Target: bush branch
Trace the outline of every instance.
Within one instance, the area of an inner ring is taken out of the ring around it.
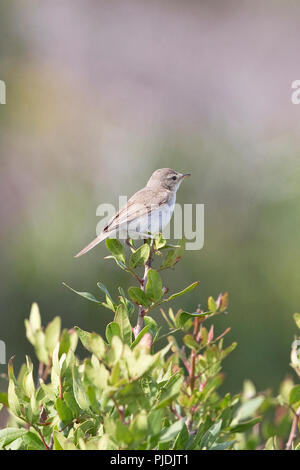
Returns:
[[[144,306],[140,305],[139,308],[137,324],[135,328],[134,329],[134,335],[136,339],[137,337],[143,328],[144,324],[144,317],[146,313],[146,310]],[[151,240],[149,257],[145,265],[144,275],[142,279],[141,286],[141,290],[145,291],[147,281],[147,277],[149,269],[151,268],[152,262],[152,248],[153,240]],[[147,243],[146,239],[143,243]]]
[[[298,422],[299,424],[300,414],[300,407],[299,407],[293,419],[290,433],[289,438],[286,445],[286,450],[290,450],[292,447],[293,443],[297,436]]]

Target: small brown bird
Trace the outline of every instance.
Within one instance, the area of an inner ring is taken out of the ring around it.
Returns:
[[[154,234],[161,231],[167,225],[171,218],[173,213],[176,199],[176,193],[181,183],[185,177],[190,176],[188,173],[183,174],[169,168],[155,170],[144,188],[137,192],[129,199],[127,203],[109,222],[100,235],[79,252],[75,257],[78,257],[86,253],[102,241],[109,237],[116,238],[116,234],[120,238],[148,238],[149,234]]]

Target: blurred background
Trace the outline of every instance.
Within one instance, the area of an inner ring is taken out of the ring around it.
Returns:
[[[205,203],[205,244],[201,251],[189,251],[175,270],[168,273],[168,285],[173,291],[200,279],[199,289],[173,303],[193,312],[198,303],[206,304],[208,296],[228,290],[230,298],[229,315],[216,318],[217,332],[232,326],[227,342],[237,340],[239,346],[225,362],[225,390],[238,393],[245,377],[253,380],[259,390],[272,386],[274,392],[288,371],[290,347],[295,331],[291,314],[300,309],[299,237],[300,233],[300,107],[291,103],[291,82],[300,78],[298,58],[300,37],[299,21],[300,3],[293,1],[222,1],[64,0],[41,1],[0,0],[0,77],[7,85],[7,105],[0,105],[0,170],[1,228],[0,339],[6,342],[7,359],[14,354],[17,367],[24,361],[24,354],[34,354],[25,337],[24,320],[29,314],[31,302],[38,301],[44,325],[56,315],[61,316],[64,328],[79,325],[82,329],[102,332],[112,317],[110,312],[75,295],[61,285],[66,282],[76,289],[97,294],[96,282],[102,280],[116,297],[118,284],[128,288],[130,280],[112,262],[102,260],[107,253],[104,243],[79,260],[72,257],[94,237],[97,222],[96,209],[102,201],[117,205],[119,194],[129,196],[142,187],[155,169],[165,166],[193,174],[183,185],[178,194],[178,203]],[[0,365],[0,372],[6,372],[8,366]],[[154,318],[161,321],[158,311]]]

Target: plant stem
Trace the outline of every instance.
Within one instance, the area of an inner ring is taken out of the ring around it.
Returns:
[[[140,276],[137,276],[133,269],[128,267],[126,271],[134,277],[142,287],[143,281],[144,280],[138,277]]]
[[[192,350],[191,354],[191,358],[190,377],[190,383],[191,391],[193,392],[195,381],[195,363],[197,354],[196,351]],[[196,340],[197,336],[199,327],[199,319],[197,316],[194,321],[194,325],[193,336]]]
[[[62,401],[63,399],[63,389],[62,378],[60,374],[59,381],[59,396]]]
[[[112,400],[118,412],[121,419],[122,423],[124,423],[124,411],[121,410],[116,401],[114,397],[112,397]]]
[[[293,443],[297,436],[297,430],[300,417],[300,407],[299,407],[293,419],[290,433],[289,438],[286,445],[286,450],[290,450],[292,447]]]
[[[49,362],[44,370],[44,372],[42,378],[44,382],[45,382],[48,376],[52,366],[52,360],[50,357]]]
[[[134,335],[136,339],[137,337],[143,328],[144,324],[144,317],[146,313],[146,311],[144,306],[140,305],[139,308],[137,324],[135,328],[134,329]],[[144,275],[142,280],[141,287],[142,290],[145,291],[147,281],[147,277],[149,269],[151,268],[152,262],[152,248],[153,240],[151,240],[149,257],[145,265]],[[145,239],[144,243],[147,243]]]
[[[37,426],[33,426],[36,431],[39,435],[41,439],[46,450],[51,450],[49,446],[47,445],[41,432]]]

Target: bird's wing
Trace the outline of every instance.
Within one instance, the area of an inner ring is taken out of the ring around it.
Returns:
[[[162,195],[157,193],[152,190],[147,188],[143,188],[143,189],[134,194],[128,201],[126,205],[109,221],[103,232],[110,232],[114,230],[118,230],[119,228],[140,217],[142,217],[148,214],[152,211],[158,209],[162,205],[168,201],[168,195],[162,197]]]
[[[132,196],[127,203],[108,223],[101,234],[97,237],[78,253],[75,257],[81,256],[89,251],[99,243],[110,236],[113,231],[117,230],[121,227],[136,219],[136,218],[144,216],[150,213],[150,211],[158,209],[164,204],[168,202],[168,195],[165,193],[158,193],[148,188],[144,188]]]

